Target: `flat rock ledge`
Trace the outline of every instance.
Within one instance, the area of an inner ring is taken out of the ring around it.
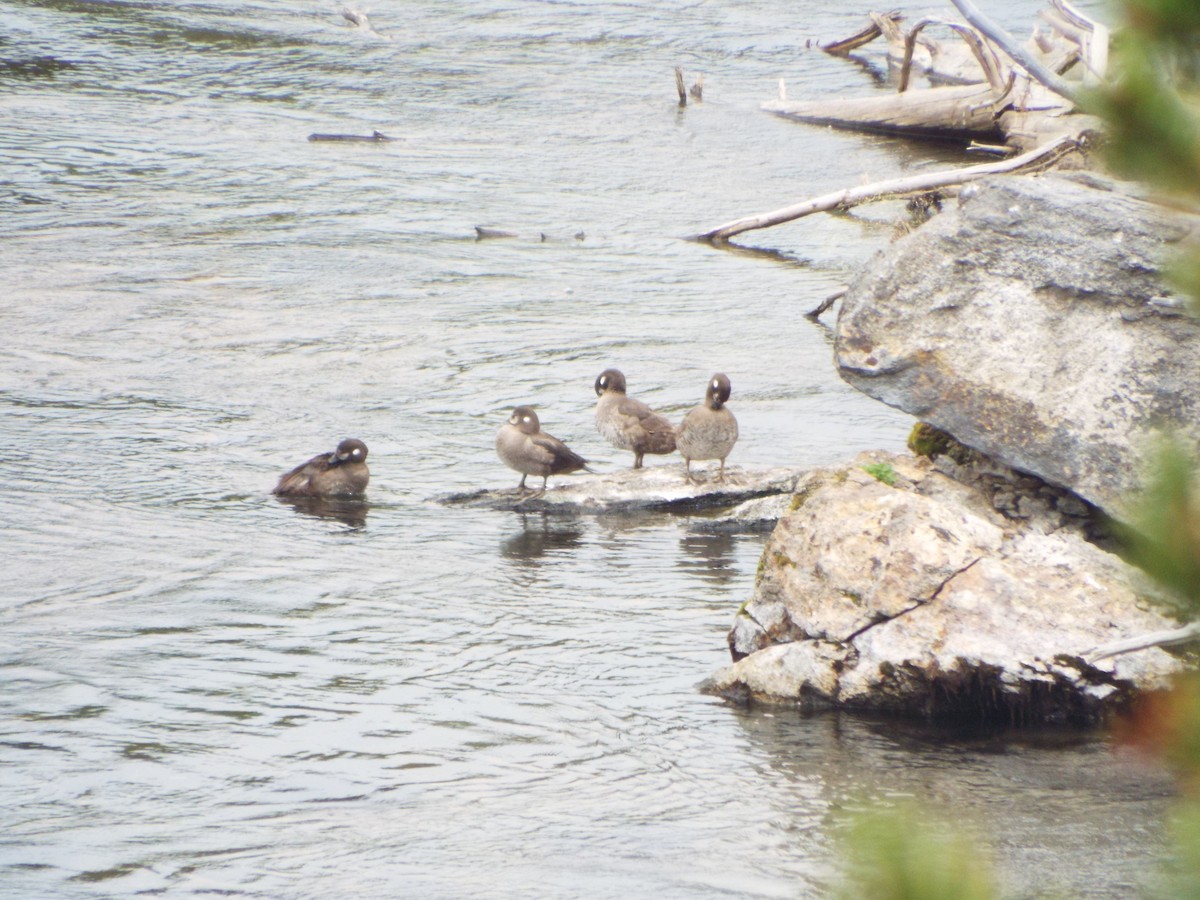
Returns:
[[[724,481],[716,480],[716,470],[694,472],[696,482],[686,481],[682,465],[660,465],[605,473],[574,475],[560,479],[543,493],[520,493],[516,488],[494,489],[490,488],[439,497],[437,501],[449,506],[517,511],[597,514],[632,511],[658,511],[689,512],[725,508],[759,498],[792,494],[807,471],[791,468],[752,470],[726,466]]]
[[[701,689],[736,700],[867,709],[924,716],[1023,723],[1096,723],[1145,691],[1163,688],[1186,663],[1158,647],[1088,663],[1089,650],[1120,639],[1176,627],[1169,608],[1143,574],[1087,539],[1093,512],[1075,496],[986,459],[967,466],[903,454],[867,453],[846,466],[814,470],[800,480],[788,512],[779,521],[764,550],[753,595],[739,611],[728,637],[734,663],[716,673]]]

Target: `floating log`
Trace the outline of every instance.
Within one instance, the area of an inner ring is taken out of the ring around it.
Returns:
[[[476,240],[512,238],[518,237],[518,233],[501,229],[482,226],[475,226]]]
[[[313,133],[308,136],[308,142],[320,142],[324,141],[335,142],[391,142],[399,139],[387,136],[378,131],[374,131],[372,135],[366,136],[362,135],[327,133]]]
[[[916,135],[953,139],[1000,139],[1002,135],[996,120],[998,104],[1004,101],[988,84],[940,87],[860,98],[843,98],[820,101],[798,101],[776,100],[762,104],[762,109],[777,115],[803,122],[878,133]]]
[[[841,190],[770,212],[738,219],[696,235],[691,239],[719,243],[743,232],[777,225],[818,212],[849,208],[867,201],[929,191],[960,184],[997,174],[1048,167],[1080,146],[1072,137],[1062,137],[1030,152],[1007,160],[895,179]]]

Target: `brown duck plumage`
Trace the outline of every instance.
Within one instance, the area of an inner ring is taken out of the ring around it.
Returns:
[[[365,462],[368,452],[365,442],[355,439],[347,439],[340,442],[334,452],[315,456],[282,476],[272,492],[277,495],[291,497],[344,497],[361,495],[366,489],[369,479],[369,470]]]
[[[690,465],[692,460],[720,459],[719,480],[723,480],[725,459],[731,451],[738,438],[738,428],[736,418],[725,405],[731,393],[730,381],[723,373],[717,373],[710,379],[706,391],[705,402],[691,409],[685,416],[677,432],[677,443],[680,454],[684,457],[687,476],[691,480]]]
[[[595,383],[595,391],[599,398],[596,406],[595,419],[598,431],[617,448],[632,451],[635,455],[634,468],[641,468],[644,454],[669,454],[676,450],[675,429],[671,423],[644,403],[626,395],[626,381],[622,373],[615,369],[607,369],[598,376]]]
[[[524,490],[527,475],[542,476],[544,491],[550,474],[566,474],[587,468],[587,461],[572,451],[560,440],[542,431],[536,412],[529,406],[517,406],[508,420],[499,430],[496,437],[496,450],[501,460],[509,467],[523,474],[518,489]]]

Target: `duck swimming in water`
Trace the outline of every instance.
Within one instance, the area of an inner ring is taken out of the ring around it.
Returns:
[[[692,460],[720,459],[719,481],[723,481],[725,460],[738,439],[738,428],[736,418],[725,405],[730,396],[731,386],[728,377],[722,373],[712,375],[706,390],[705,402],[693,408],[686,414],[679,427],[676,440],[679,452],[685,458],[686,476],[691,481],[690,465]]]
[[[513,411],[509,419],[499,430],[496,437],[496,450],[501,460],[510,468],[523,474],[517,490],[526,490],[526,476],[531,475],[543,477],[542,492],[546,489],[549,474],[566,474],[587,468],[587,461],[571,450],[560,440],[541,430],[540,421],[535,411],[530,406],[518,406]]]
[[[596,426],[601,435],[619,449],[632,451],[635,455],[633,468],[641,468],[644,454],[669,454],[676,450],[675,429],[665,417],[655,412],[643,402],[627,396],[625,376],[617,369],[607,369],[596,378],[595,391],[598,396],[595,413]]]
[[[283,475],[273,490],[274,494],[285,497],[355,497],[364,494],[369,480],[369,470],[366,464],[368,450],[366,444],[357,439],[347,439],[340,442],[332,453],[317,455]]]

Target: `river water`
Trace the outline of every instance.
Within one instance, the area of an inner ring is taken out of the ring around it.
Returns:
[[[805,42],[854,32],[868,6],[806,2],[388,2],[366,6],[374,31],[352,27],[335,2],[0,1],[0,429],[0,526],[6,567],[0,594],[0,894],[17,898],[217,894],[238,897],[820,897],[835,880],[840,812],[872,800],[914,796],[979,829],[1015,895],[1125,896],[1154,870],[1170,783],[1092,734],[969,735],[846,716],[740,709],[698,693],[695,685],[728,659],[723,636],[753,583],[762,536],[703,533],[685,518],[663,516],[556,518],[441,507],[442,494],[517,482],[495,457],[492,436],[515,403],[536,404],[546,427],[605,469],[629,464],[592,431],[592,379],[607,365],[624,369],[632,391],[676,417],[699,400],[712,371],[729,372],[742,435],[731,465],[813,465],[841,461],[863,448],[901,448],[911,420],[852,392],[833,374],[827,330],[802,318],[895,235],[902,208],[890,203],[758,233],[741,252],[687,242],[684,235],[822,192],[959,160],[957,150],[796,126],[758,111],[784,78],[791,97],[874,91],[876,71],[805,49]],[[268,492],[281,472],[349,435],[370,445],[370,507],[361,518],[321,518],[273,501]],[[704,102],[676,107],[673,66],[704,75]],[[390,143],[308,143],[310,132],[393,135]],[[1011,26],[1029,23],[1034,4],[1007,0],[992,7]],[[512,239],[475,241],[475,225],[514,231]]]

